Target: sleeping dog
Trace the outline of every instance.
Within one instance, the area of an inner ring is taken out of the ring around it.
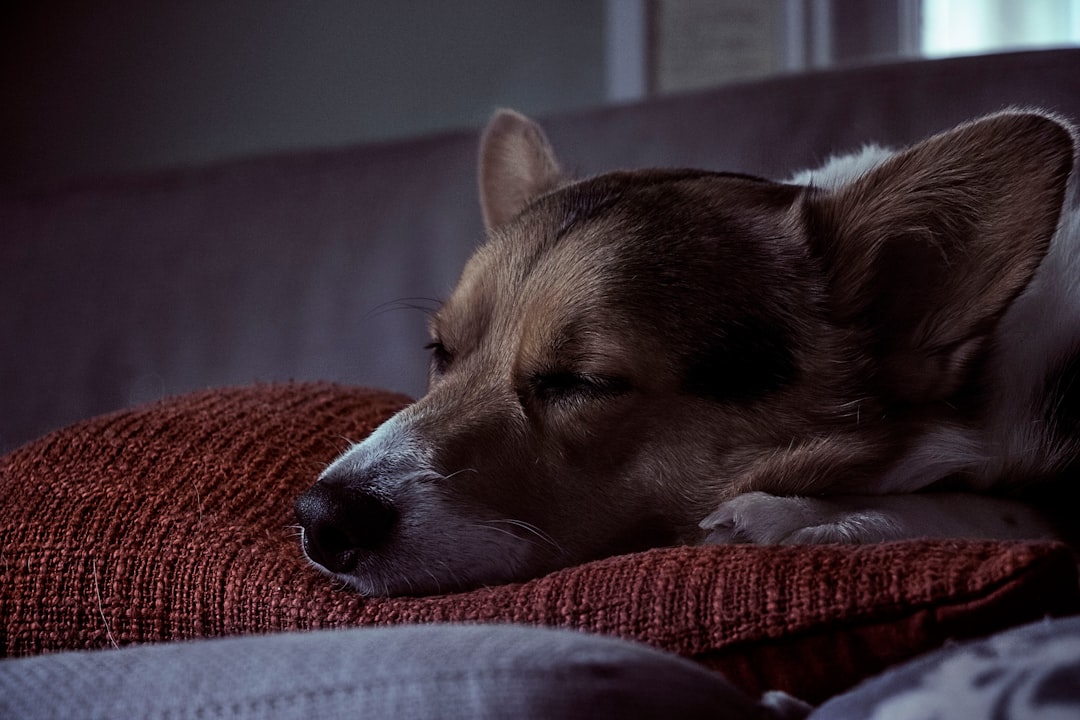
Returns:
[[[540,127],[516,112],[499,111],[481,138],[479,179],[487,240],[469,260],[454,291],[432,319],[429,392],[338,458],[296,503],[305,553],[319,567],[365,594],[431,593],[520,580],[595,558],[681,542],[860,543],[929,536],[1028,538],[1053,536],[1051,524],[1018,496],[1069,478],[1080,455],[1080,213],[1068,201],[1076,135],[1068,123],[1043,111],[1008,111],[967,123],[897,153],[873,146],[781,183],[739,174],[686,170],[616,172],[576,181],[565,177]]]

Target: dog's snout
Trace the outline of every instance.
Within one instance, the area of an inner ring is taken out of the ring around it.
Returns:
[[[295,514],[304,531],[303,538],[304,549],[309,558],[332,572],[341,573],[352,571],[364,553],[375,549],[387,540],[398,518],[398,513],[394,507],[369,493],[344,486],[319,482],[297,499],[294,506]]]

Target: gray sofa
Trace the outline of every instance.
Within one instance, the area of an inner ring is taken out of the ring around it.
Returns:
[[[195,389],[264,381],[323,379],[421,394],[425,375],[425,317],[420,310],[448,292],[463,262],[483,233],[474,189],[476,129],[406,142],[258,158],[134,177],[103,178],[56,187],[29,187],[0,198],[0,453],[84,417]],[[581,174],[634,165],[696,166],[780,177],[867,142],[905,144],[970,117],[1012,105],[1037,105],[1080,118],[1080,49],[882,65],[787,77],[542,120],[563,160]]]
[[[85,417],[196,389],[274,380],[329,380],[421,393],[426,358],[423,308],[447,291],[482,231],[474,188],[476,130],[400,143],[261,158],[125,178],[105,178],[57,187],[29,187],[0,197],[0,453]],[[289,717],[359,713],[447,717],[658,716],[800,717],[808,707],[773,696],[762,707],[698,665],[626,642],[561,631],[487,624],[480,628],[442,627],[276,634],[89,652],[69,652],[0,660],[0,716]],[[618,166],[698,166],[780,177],[870,141],[902,145],[979,114],[1017,105],[1041,106],[1080,120],[1080,49],[866,67],[790,77],[542,120],[561,156],[582,175]],[[978,717],[972,709],[992,703],[1001,717],[1027,717],[1031,698],[1068,714],[1080,706],[1075,680],[1080,625],[1075,618],[1015,631],[976,647],[971,657],[1001,659],[1003,668],[1030,661],[1016,683],[1008,673],[970,664],[965,694],[937,682],[966,657],[954,647],[908,665],[818,708],[812,718],[868,717],[876,706],[930,707],[941,717]],[[89,565],[97,612],[105,623],[96,563]],[[1009,679],[1006,689],[988,687],[990,677]]]

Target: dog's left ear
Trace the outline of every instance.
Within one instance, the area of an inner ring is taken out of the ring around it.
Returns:
[[[1030,280],[1042,260],[1057,227],[1074,153],[1072,130],[1059,121],[1037,113],[1004,112],[936,136],[894,156],[854,182],[831,193],[809,192],[805,207],[811,248],[823,261],[831,287],[833,306],[841,321],[870,332],[882,392],[893,401],[916,404],[949,398],[964,383],[971,360],[988,340],[999,317]]]
[[[556,188],[563,178],[558,163],[542,129],[528,118],[512,110],[498,110],[487,126],[481,139],[479,165],[479,184],[481,204],[485,225],[489,231],[501,226],[516,216],[533,199]]]

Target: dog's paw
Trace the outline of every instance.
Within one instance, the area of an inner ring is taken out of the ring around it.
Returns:
[[[750,492],[736,497],[722,504],[699,524],[707,533],[704,542],[712,544],[746,543],[761,544],[809,544],[877,542],[894,534],[889,515],[870,508],[849,508],[844,502],[815,498],[776,496],[761,492]]]
[[[722,504],[700,523],[701,527],[708,532],[705,542],[716,544],[741,543],[770,544],[782,543],[794,532],[806,527],[806,512],[805,501],[800,498],[776,496],[761,492],[750,492],[736,497]]]

